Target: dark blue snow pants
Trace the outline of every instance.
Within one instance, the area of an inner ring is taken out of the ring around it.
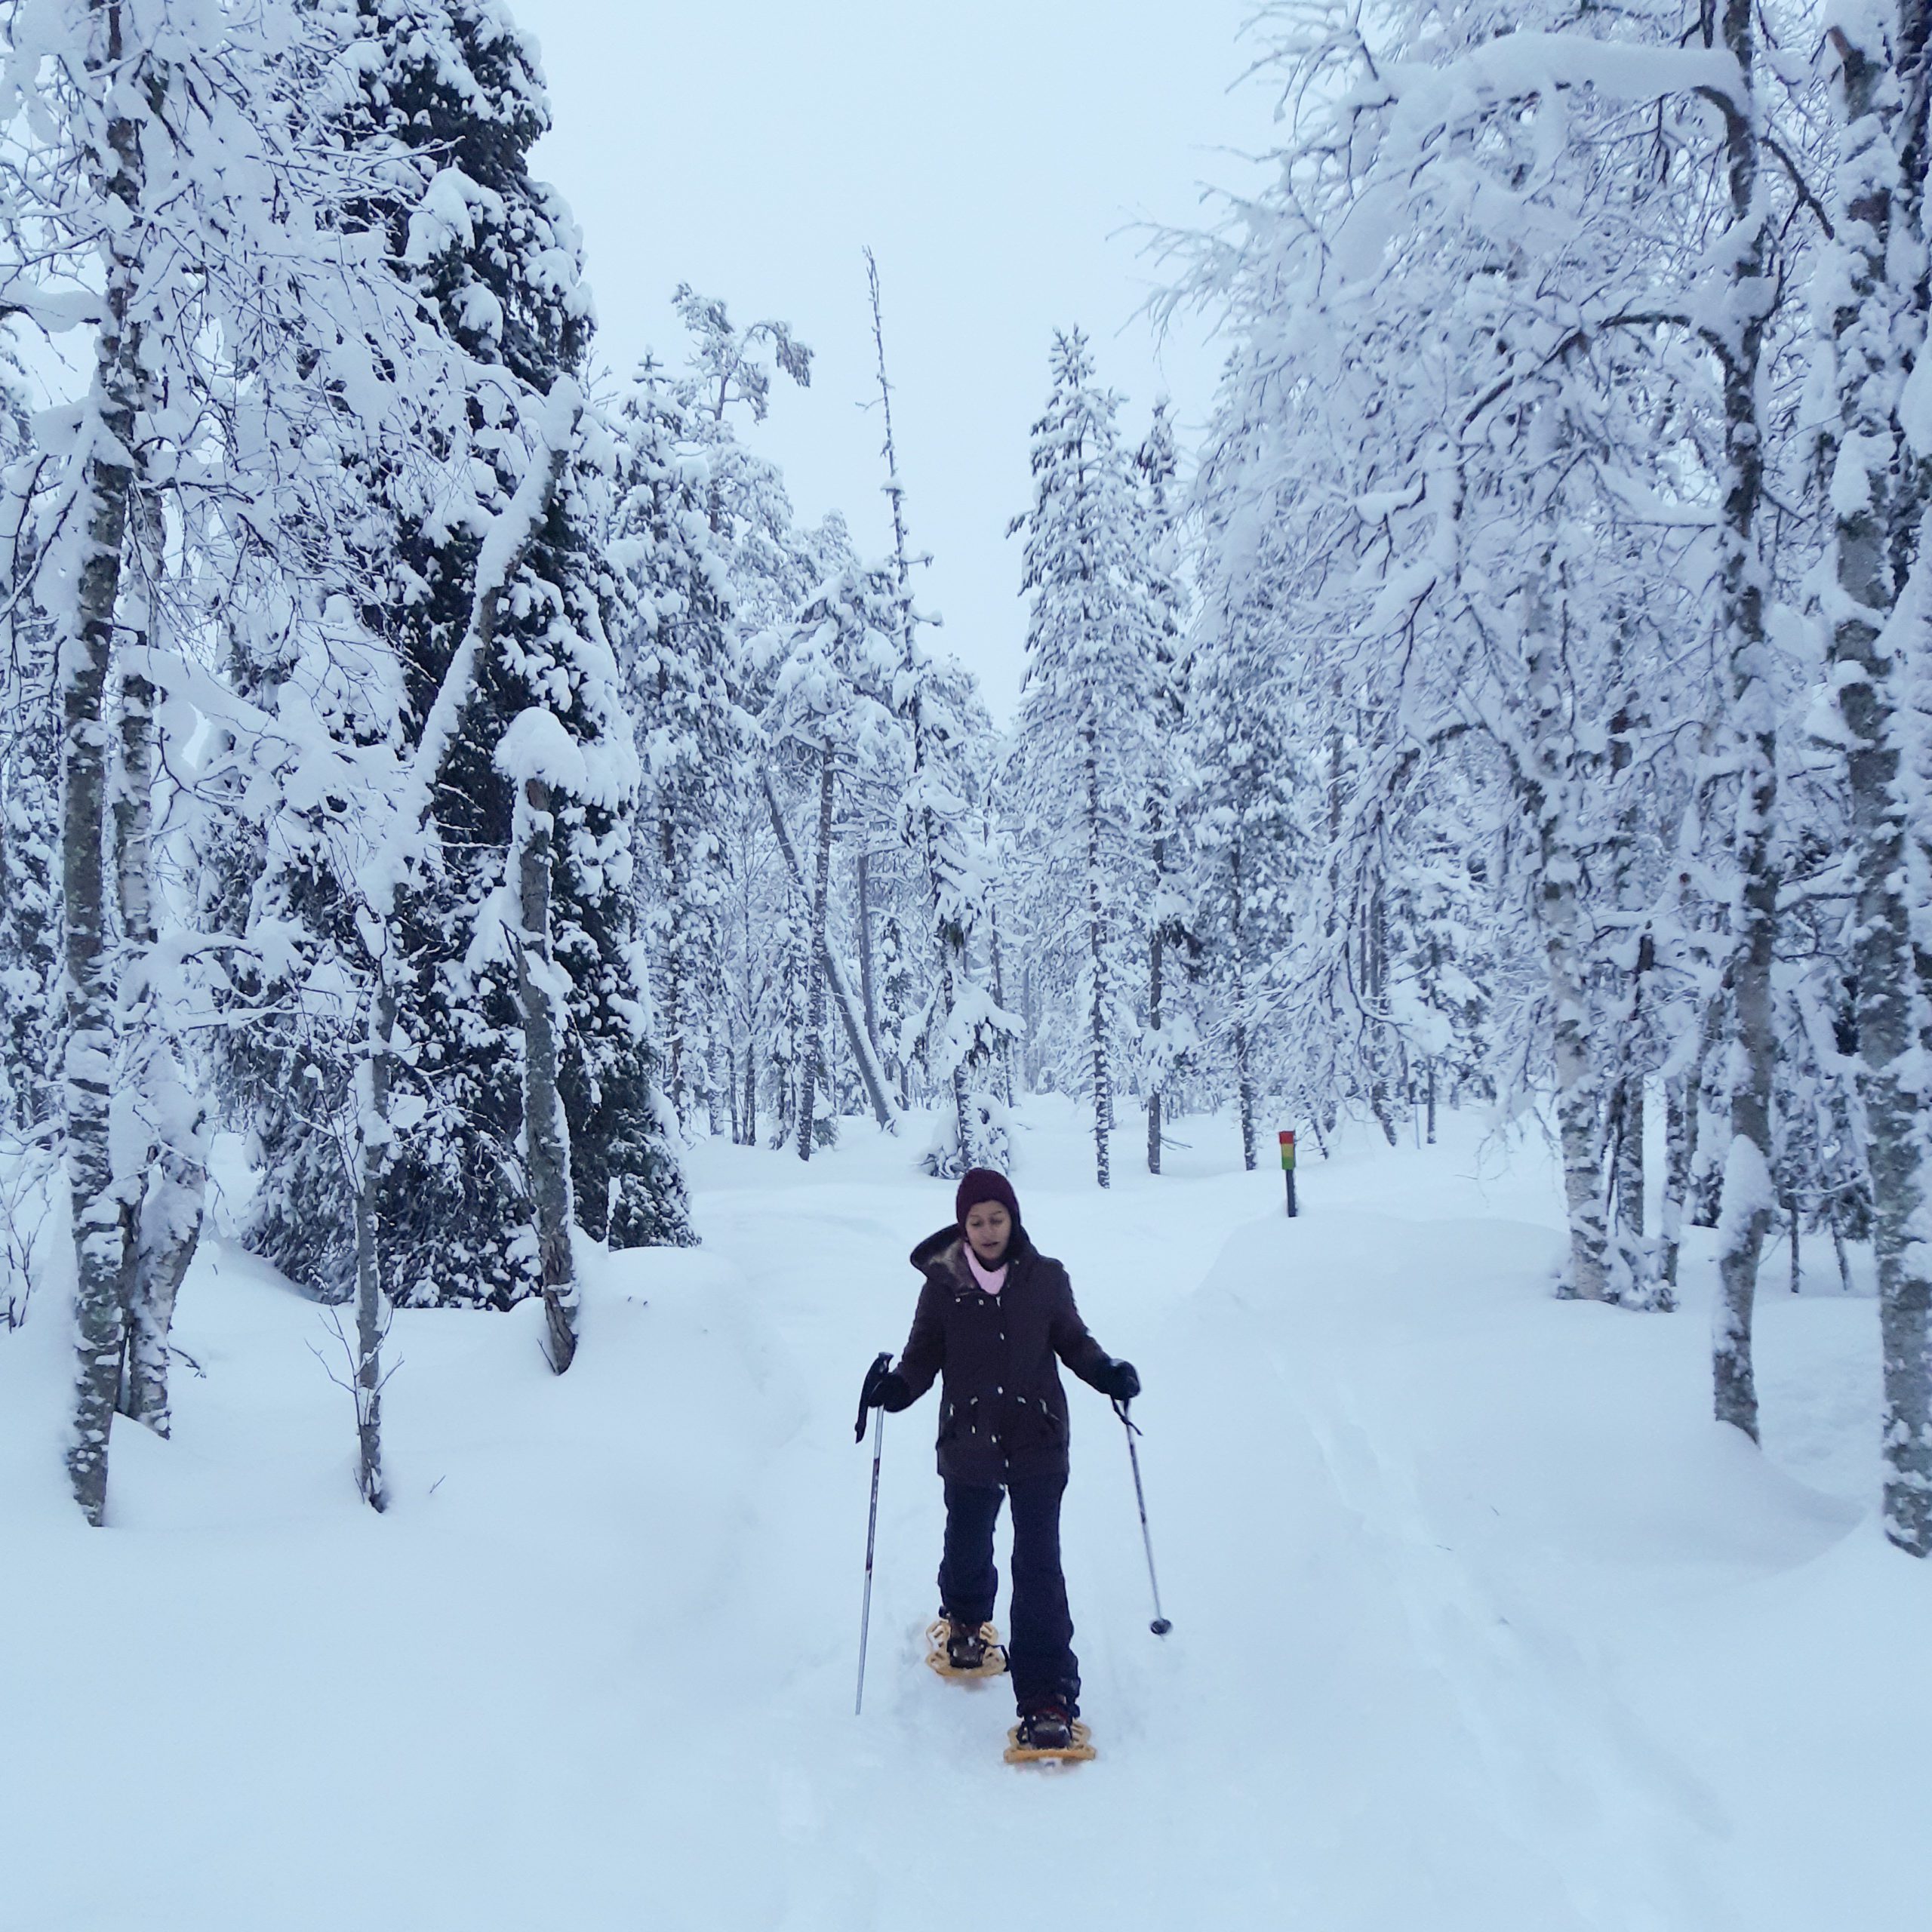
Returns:
[[[1060,1549],[1060,1514],[1066,1478],[1057,1475],[1043,1480],[1020,1480],[1001,1488],[946,1482],[946,1526],[938,1582],[943,1609],[957,1620],[976,1623],[991,1619],[999,1581],[994,1560],[993,1535],[1003,1494],[1011,1497],[1013,1523],[1012,1589],[1008,1657],[1016,1702],[1022,1711],[1041,1697],[1059,1693],[1076,1712],[1080,1681]]]

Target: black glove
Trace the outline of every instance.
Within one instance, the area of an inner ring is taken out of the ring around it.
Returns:
[[[1139,1396],[1141,1392],[1141,1383],[1137,1372],[1131,1363],[1117,1358],[1109,1360],[1105,1392],[1113,1400],[1126,1403]]]
[[[863,1441],[867,1412],[875,1406],[895,1414],[909,1406],[912,1398],[903,1380],[891,1370],[891,1356],[889,1352],[881,1353],[869,1367],[863,1386],[855,1430],[855,1441]]]

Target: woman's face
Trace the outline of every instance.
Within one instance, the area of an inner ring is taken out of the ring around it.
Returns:
[[[1008,1246],[1012,1229],[1012,1218],[1003,1204],[997,1201],[978,1202],[969,1209],[965,1222],[965,1232],[977,1257],[983,1265],[990,1267],[997,1264]]]

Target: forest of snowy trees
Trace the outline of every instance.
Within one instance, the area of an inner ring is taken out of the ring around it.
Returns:
[[[1433,1139],[1438,1110],[1468,1106],[1560,1145],[1570,1243],[1562,1294],[1660,1313],[1674,1306],[1684,1229],[1717,1229],[1716,1415],[1755,1436],[1752,1297],[1767,1249],[1806,1230],[1875,1254],[1884,1340],[1887,1532],[1932,1554],[1932,614],[1918,534],[1932,499],[1925,6],[1638,5],[1607,11],[1277,0],[1254,29],[1282,103],[1279,152],[1209,232],[1163,237],[1167,312],[1204,311],[1226,355],[1211,420],[1190,426],[1114,394],[1077,328],[1043,345],[1029,500],[1012,526],[1028,657],[1017,715],[999,724],[921,605],[919,528],[893,432],[890,286],[867,261],[890,552],[862,555],[840,517],[801,523],[755,431],[814,356],[789,325],[679,286],[680,338],[619,378],[604,374],[571,215],[528,164],[549,113],[534,54],[498,0],[10,0],[5,20],[4,698],[0,698],[0,1306],[8,1327],[65,1307],[33,1287],[71,1217],[76,1338],[73,1492],[102,1521],[113,1417],[168,1433],[171,1315],[202,1229],[212,1137],[241,1135],[255,1175],[248,1244],[345,1320],[365,1495],[381,1506],[382,1344],[389,1306],[545,1305],[553,1367],[577,1346],[574,1236],[620,1247],[694,1241],[680,1157],[698,1136],[815,1154],[841,1134],[897,1133],[934,1174],[1015,1159],[1014,1105],[1052,1091],[1091,1108],[1097,1184],[1128,1158],[1158,1174],[1168,1123],[1214,1113],[1252,1167],[1273,1124]]]

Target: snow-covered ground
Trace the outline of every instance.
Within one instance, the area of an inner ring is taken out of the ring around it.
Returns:
[[[1349,1147],[1304,1165],[1301,1220],[1282,1216],[1278,1172],[1241,1173],[1225,1124],[1187,1122],[1164,1180],[1132,1173],[1124,1133],[1111,1195],[1095,1191],[1077,1120],[1046,1103],[1031,1109],[1017,1186],[1035,1238],[1068,1263],[1090,1325],[1143,1372],[1143,1469],[1171,1636],[1155,1638],[1125,1447],[1105,1403],[1076,1385],[1066,1556],[1099,1762],[1057,1774],[1004,1767],[1004,1687],[944,1684],[919,1665],[941,1521],[930,1403],[888,1424],[866,1711],[851,1711],[869,1457],[851,1438],[858,1380],[873,1352],[902,1343],[916,1286],[906,1251],[949,1215],[949,1192],[860,1123],[819,1160],[709,1146],[692,1157],[703,1250],[600,1260],[577,1366],[550,1376],[535,1313],[400,1316],[386,1404],[393,1510],[376,1519],[352,1490],[349,1403],[311,1351],[341,1361],[321,1315],[229,1244],[214,1244],[183,1296],[176,1440],[116,1435],[110,1533],[87,1531],[63,1497],[59,1460],[66,1335],[48,1297],[0,1347],[0,1919],[4,1932],[980,1932],[1004,1924],[1353,1932],[1872,1932],[1922,1922],[1932,1714],[1932,1576],[1884,1546],[1872,1520],[1877,1349],[1872,1303],[1841,1296],[1828,1255],[1796,1297],[1774,1257],[1760,1306],[1766,1454],[1707,1423],[1705,1263],[1678,1315],[1639,1318],[1549,1299],[1559,1238],[1550,1171],[1534,1147],[1502,1156],[1460,1121],[1432,1149]]]

